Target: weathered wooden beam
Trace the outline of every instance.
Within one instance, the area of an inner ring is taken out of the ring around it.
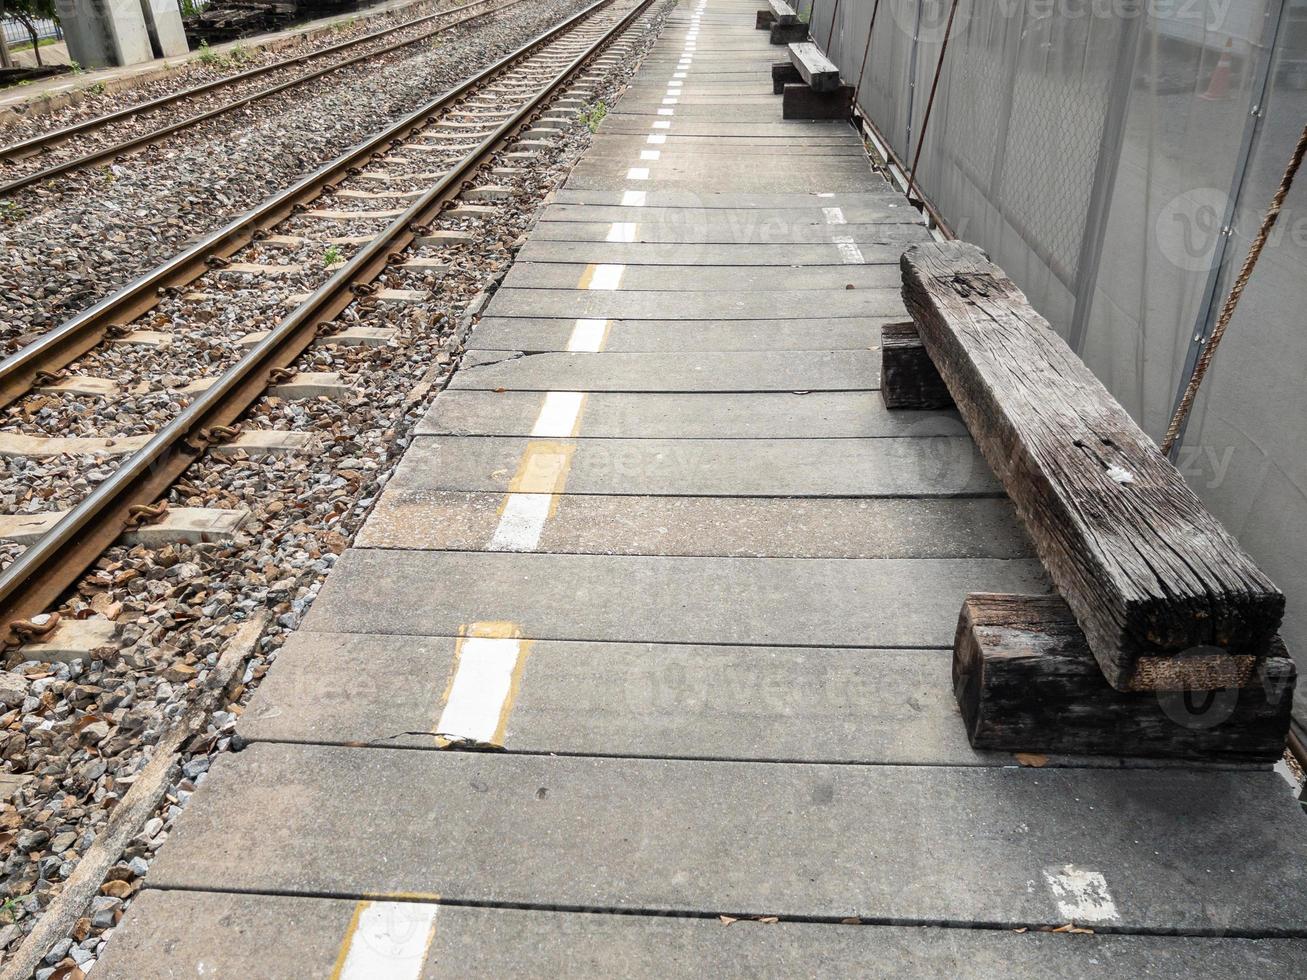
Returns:
[[[955,407],[952,397],[929,356],[914,323],[909,321],[886,324],[881,327],[881,396],[888,409],[946,409]]]
[[[799,72],[803,80],[816,92],[833,92],[840,86],[840,73],[838,67],[824,55],[815,43],[807,41],[789,44],[789,51],[791,62]]]
[[[774,63],[771,70],[773,87],[773,94],[781,95],[786,84],[801,84],[803,80],[798,70],[789,62]]]
[[[801,22],[791,23],[782,23],[778,21],[771,26],[770,33],[770,44],[775,45],[786,45],[792,43],[806,41],[809,36],[808,25]]]
[[[770,30],[775,21],[775,17],[770,8],[758,10],[756,16],[756,29],[761,30]]]
[[[852,114],[854,87],[845,85],[832,92],[817,93],[806,84],[785,84],[783,90],[782,114],[784,120],[815,120],[848,119]]]
[[[1200,501],[1177,471],[1012,282],[976,247],[958,241],[911,246],[902,257],[903,295],[927,349],[984,456],[1014,502],[1053,581],[1070,606],[1107,680],[1118,690],[1211,689],[1239,685],[1253,673],[1256,658],[1268,656],[1284,612],[1284,596]]]
[[[1107,684],[1067,604],[1058,596],[970,594],[962,606],[953,656],[953,687],[973,748],[1017,752],[1201,759],[1213,761],[1273,762],[1281,756],[1290,724],[1296,669],[1277,636],[1272,643],[1273,655],[1261,660],[1247,687],[1195,692],[1120,692]]]

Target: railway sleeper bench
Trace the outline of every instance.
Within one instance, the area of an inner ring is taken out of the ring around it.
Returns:
[[[793,42],[806,41],[809,35],[808,25],[801,20],[793,5],[782,0],[768,0],[768,5],[757,12],[755,28],[770,31],[770,43],[774,45],[787,44]]]
[[[1118,692],[1210,691],[1255,686],[1268,658],[1283,656],[1277,635],[1284,611],[1284,596],[1186,484],[1181,475],[1005,274],[978,247],[956,241],[911,246],[901,258],[903,296],[922,344],[983,455],[1008,494],[1058,592],[1065,601],[1107,683]]]
[[[1273,638],[1269,655],[1259,660],[1250,685],[1211,691],[1119,692],[1106,682],[1069,607],[1061,597],[972,593],[964,600],[958,624],[952,664],[953,687],[971,745],[977,749],[1030,753],[1186,759],[1235,763],[1273,763],[1281,756],[1290,724],[1296,669],[1278,637]]]
[[[782,112],[784,119],[808,120],[848,119],[852,115],[855,92],[853,87],[841,83],[838,67],[826,57],[814,43],[805,41],[789,45],[790,60],[772,65],[773,93],[783,95]]]
[[[800,19],[793,5],[783,0],[768,0],[767,6],[757,11],[756,20],[756,28],[760,30],[769,30],[774,26],[778,24],[789,27],[800,23]]]

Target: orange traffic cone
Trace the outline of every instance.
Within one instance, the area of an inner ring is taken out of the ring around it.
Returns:
[[[1227,95],[1232,77],[1232,39],[1227,38],[1224,49],[1212,74],[1206,91],[1198,97],[1205,101],[1216,101],[1224,99]]]

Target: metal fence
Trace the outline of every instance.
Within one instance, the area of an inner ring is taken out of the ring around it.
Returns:
[[[1307,117],[1307,0],[960,0],[942,64],[940,54],[952,0],[807,0],[812,34],[858,88],[858,104],[902,160],[916,154],[934,73],[941,69],[936,101],[922,147],[917,183],[958,235],[986,247],[1148,432],[1159,440]],[[1241,302],[1175,458],[1185,476],[1290,597],[1284,638],[1307,667],[1307,341],[1307,179],[1300,179]]]
[[[9,19],[4,19],[0,21],[0,26],[8,43],[12,46],[30,43],[31,38],[26,26],[17,20]],[[38,38],[42,40],[50,38],[62,39],[62,33],[57,23],[53,20],[37,19],[33,22],[37,30]]]

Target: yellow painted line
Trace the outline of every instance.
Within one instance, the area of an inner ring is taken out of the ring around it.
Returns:
[[[441,747],[466,744],[503,747],[508,718],[519,691],[526,660],[531,644],[523,638],[521,629],[515,623],[490,621],[473,623],[463,628],[455,646],[454,662],[444,696],[441,714],[434,729]]]
[[[431,902],[366,900],[357,902],[330,977],[334,980],[415,980],[421,976],[431,944],[434,939],[439,905]]]

